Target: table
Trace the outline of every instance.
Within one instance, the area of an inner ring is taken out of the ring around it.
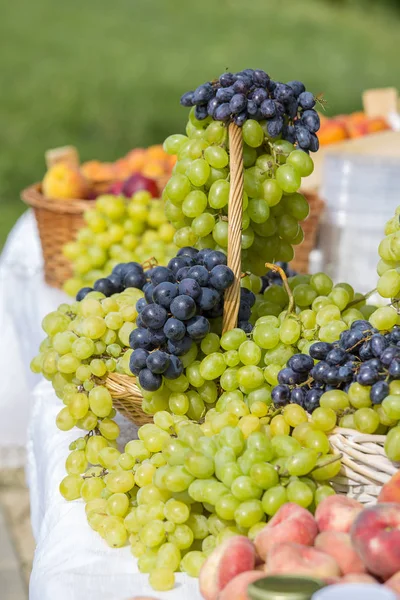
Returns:
[[[110,549],[101,537],[90,528],[86,520],[83,501],[66,502],[61,496],[58,490],[59,483],[65,475],[64,464],[70,442],[77,437],[77,431],[61,432],[56,428],[55,417],[60,408],[60,401],[54,393],[49,382],[43,380],[36,387],[31,396],[33,403],[32,415],[29,430],[27,452],[27,474],[31,497],[32,526],[37,545],[30,585],[30,600],[125,600],[136,595],[146,595],[164,600],[201,600],[197,580],[182,574],[176,574],[177,583],[173,591],[155,594],[148,582],[148,576],[139,573],[129,547]],[[121,430],[122,444],[136,436],[136,427],[119,415],[118,420]]]

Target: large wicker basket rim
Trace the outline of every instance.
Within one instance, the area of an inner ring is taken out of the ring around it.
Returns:
[[[47,210],[53,212],[68,214],[80,214],[93,204],[93,200],[83,199],[63,199],[63,200],[45,197],[42,193],[40,183],[36,183],[24,189],[21,193],[22,200],[28,205],[34,208]]]

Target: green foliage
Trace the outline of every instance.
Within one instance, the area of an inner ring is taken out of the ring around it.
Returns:
[[[396,50],[399,22],[378,3],[357,6],[334,4],[320,0],[251,0],[204,0],[200,3],[181,0],[95,0],[56,2],[52,0],[0,0],[0,35],[2,50],[0,57],[0,245],[14,220],[24,207],[18,198],[21,187],[41,178],[44,170],[43,154],[47,148],[72,143],[79,148],[82,158],[114,159],[135,146],[160,142],[170,133],[182,131],[187,112],[179,106],[179,94],[220,73],[226,68],[236,70],[250,66],[265,68],[273,77],[285,80],[299,78],[315,93],[325,92],[328,114],[360,109],[361,91],[366,87],[400,85],[400,66]]]

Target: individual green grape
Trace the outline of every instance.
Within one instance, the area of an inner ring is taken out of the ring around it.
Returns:
[[[299,477],[304,476],[311,472],[317,463],[318,457],[318,453],[315,449],[311,448],[306,448],[308,449],[303,449],[288,457],[288,460],[286,464],[286,468],[290,475]]]
[[[149,578],[149,582],[153,589],[157,591],[167,591],[173,589],[175,582],[175,576],[173,570],[169,568],[156,568],[150,572]]]
[[[386,454],[391,461],[400,461],[400,427],[397,426],[393,428],[387,433],[385,443],[385,450]]]
[[[374,311],[371,315],[369,319],[372,326],[376,328],[381,331],[387,330],[391,330],[397,322],[397,313],[393,308],[388,306],[378,308],[375,312]]]
[[[337,416],[333,409],[329,408],[318,407],[313,411],[311,419],[316,428],[324,432],[328,432],[332,430],[336,425]],[[349,397],[350,399],[350,392]]]
[[[293,502],[305,508],[309,507],[313,501],[314,494],[310,487],[304,483],[300,481],[294,481],[290,482],[287,487],[287,496],[289,502]]]
[[[61,495],[68,501],[74,500],[80,498],[81,494],[81,490],[83,483],[83,479],[79,475],[73,474],[68,474],[61,482],[59,487]]]
[[[310,156],[304,152],[300,150],[293,150],[287,158],[286,163],[291,165],[297,170],[301,177],[305,177],[311,175],[314,169],[314,165],[312,160]]]
[[[355,412],[354,419],[355,425],[358,431],[361,431],[362,433],[371,434],[375,432],[379,426],[380,422],[379,415],[371,408],[361,408]]]
[[[190,551],[185,554],[181,561],[180,565],[180,569],[187,574],[192,577],[198,577],[200,572],[201,568],[205,561],[207,556],[205,552],[195,551]]]
[[[287,493],[286,488],[280,485],[277,485],[267,490],[264,494],[262,498],[262,506],[264,511],[267,515],[272,516],[278,511],[280,507],[288,501]]]

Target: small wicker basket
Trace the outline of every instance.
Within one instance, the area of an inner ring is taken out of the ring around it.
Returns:
[[[63,255],[62,249],[66,243],[74,239],[79,230],[84,226],[83,213],[93,201],[76,199],[64,200],[46,198],[41,191],[41,184],[37,183],[23,190],[21,194],[22,200],[29,206],[33,208],[39,232],[43,255],[45,280],[50,286],[61,288],[63,284],[72,274],[71,262]]]

